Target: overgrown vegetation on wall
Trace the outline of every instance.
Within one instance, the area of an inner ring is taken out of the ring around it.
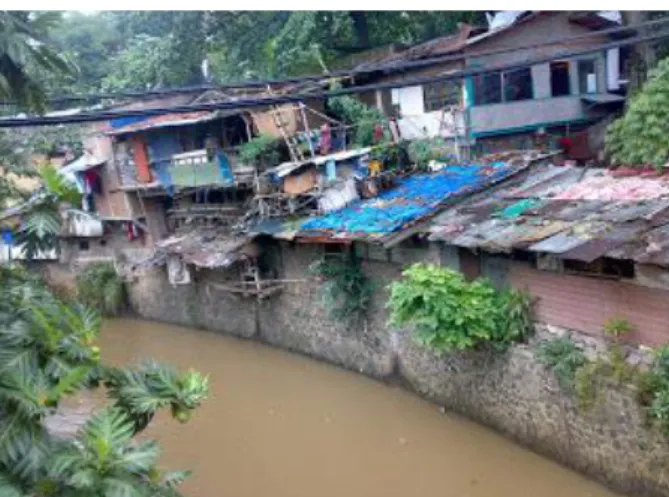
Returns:
[[[633,327],[625,320],[615,318],[610,320],[605,327],[606,333],[614,338],[607,348],[606,353],[592,360],[586,359],[584,352],[568,337],[558,337],[544,341],[539,344],[537,357],[544,365],[555,373],[563,390],[574,394],[581,409],[588,410],[595,406],[600,399],[603,382],[614,382],[620,385],[635,386],[637,393],[637,401],[647,416],[648,421],[669,435],[669,344],[656,350],[653,362],[650,367],[634,366],[627,361],[624,347],[619,338],[630,332]]]
[[[624,116],[610,125],[606,139],[606,147],[615,163],[636,166],[654,165],[659,167],[665,165],[669,160],[669,99],[669,58],[665,58],[649,73],[649,78],[640,91],[631,98]]]
[[[351,252],[338,257],[325,258],[317,261],[311,266],[311,272],[323,279],[322,292],[323,304],[327,309],[331,319],[344,321],[351,325],[358,324],[365,320],[370,306],[373,289],[373,284],[365,274],[358,258]]]
[[[390,286],[391,293],[388,305],[391,311],[390,323],[397,326],[411,325],[419,342],[429,348],[440,351],[473,349],[488,345],[498,350],[504,350],[512,343],[525,339],[531,331],[531,301],[528,295],[514,290],[497,290],[484,278],[468,283],[460,272],[439,266],[427,264],[415,264],[403,272],[403,278]]]
[[[110,263],[101,262],[88,265],[76,278],[77,288],[77,299],[85,305],[96,310],[106,316],[117,316],[121,311],[125,301],[125,291],[122,279],[116,272],[115,267]]]

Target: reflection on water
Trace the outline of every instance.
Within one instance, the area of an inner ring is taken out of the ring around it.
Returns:
[[[101,341],[103,359],[119,365],[149,357],[169,361],[182,368],[193,367],[210,375],[212,395],[188,424],[182,426],[165,415],[158,416],[148,433],[164,445],[163,463],[167,468],[195,470],[181,490],[189,497],[343,497],[398,497],[421,496],[474,497],[598,497],[615,495],[603,487],[518,446],[488,430],[456,416],[439,412],[438,408],[405,391],[312,360],[258,344],[198,331],[148,322],[122,319],[106,322]]]

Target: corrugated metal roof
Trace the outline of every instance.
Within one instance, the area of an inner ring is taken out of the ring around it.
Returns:
[[[477,191],[505,178],[526,166],[502,162],[497,162],[488,165],[476,164],[461,166],[449,166],[436,173],[416,175],[402,179],[395,188],[381,193],[378,197],[357,202],[343,209],[321,216],[309,219],[301,225],[300,237],[310,237],[327,235],[332,238],[343,239],[378,239],[386,235],[400,230],[434,213],[446,202]]]
[[[590,262],[602,256],[635,260],[648,263],[669,265],[669,176],[645,177],[640,175],[629,177],[617,177],[608,170],[549,166],[537,166],[529,170],[519,185],[501,184],[485,193],[485,198],[471,199],[440,214],[429,228],[431,239],[469,248],[478,248],[493,252],[506,252],[517,249],[556,254],[563,258]]]
[[[211,230],[194,230],[187,233],[177,234],[156,243],[157,249],[154,258],[159,262],[165,261],[165,255],[179,255],[185,263],[205,268],[224,267],[230,266],[245,256],[254,256],[255,248],[250,244],[254,236],[238,235],[226,233],[221,233]]]
[[[117,127],[114,127],[106,132],[110,135],[116,135],[132,133],[153,129],[167,127],[189,125],[216,119],[225,116],[218,111],[211,112],[207,111],[199,111],[201,112],[177,113],[163,114],[146,118]]]

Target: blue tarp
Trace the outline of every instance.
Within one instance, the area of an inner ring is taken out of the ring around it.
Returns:
[[[504,178],[513,172],[514,168],[502,162],[498,162],[486,166],[475,164],[463,166],[449,166],[436,173],[411,176],[400,181],[398,186],[381,194],[376,198],[360,201],[340,210],[308,220],[301,225],[301,231],[328,231],[344,233],[389,233],[399,230],[406,224],[429,214],[436,210],[440,204],[452,196],[465,194],[478,190],[495,181]]]
[[[149,118],[144,116],[136,116],[132,117],[124,117],[112,119],[109,123],[112,128],[121,128],[128,125],[143,121]]]

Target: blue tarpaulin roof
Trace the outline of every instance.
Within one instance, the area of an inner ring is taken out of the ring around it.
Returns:
[[[150,117],[138,116],[130,116],[128,117],[124,117],[113,119],[109,121],[110,126],[115,129],[117,128],[121,128],[125,126],[147,120]]]
[[[404,226],[434,212],[443,203],[453,197],[467,194],[481,189],[492,183],[501,180],[518,169],[502,161],[486,165],[476,164],[457,166],[448,166],[436,173],[416,175],[400,180],[398,186],[382,193],[376,198],[360,201],[345,208],[308,220],[301,225],[302,231],[321,231],[341,233],[389,233],[399,230]]]

